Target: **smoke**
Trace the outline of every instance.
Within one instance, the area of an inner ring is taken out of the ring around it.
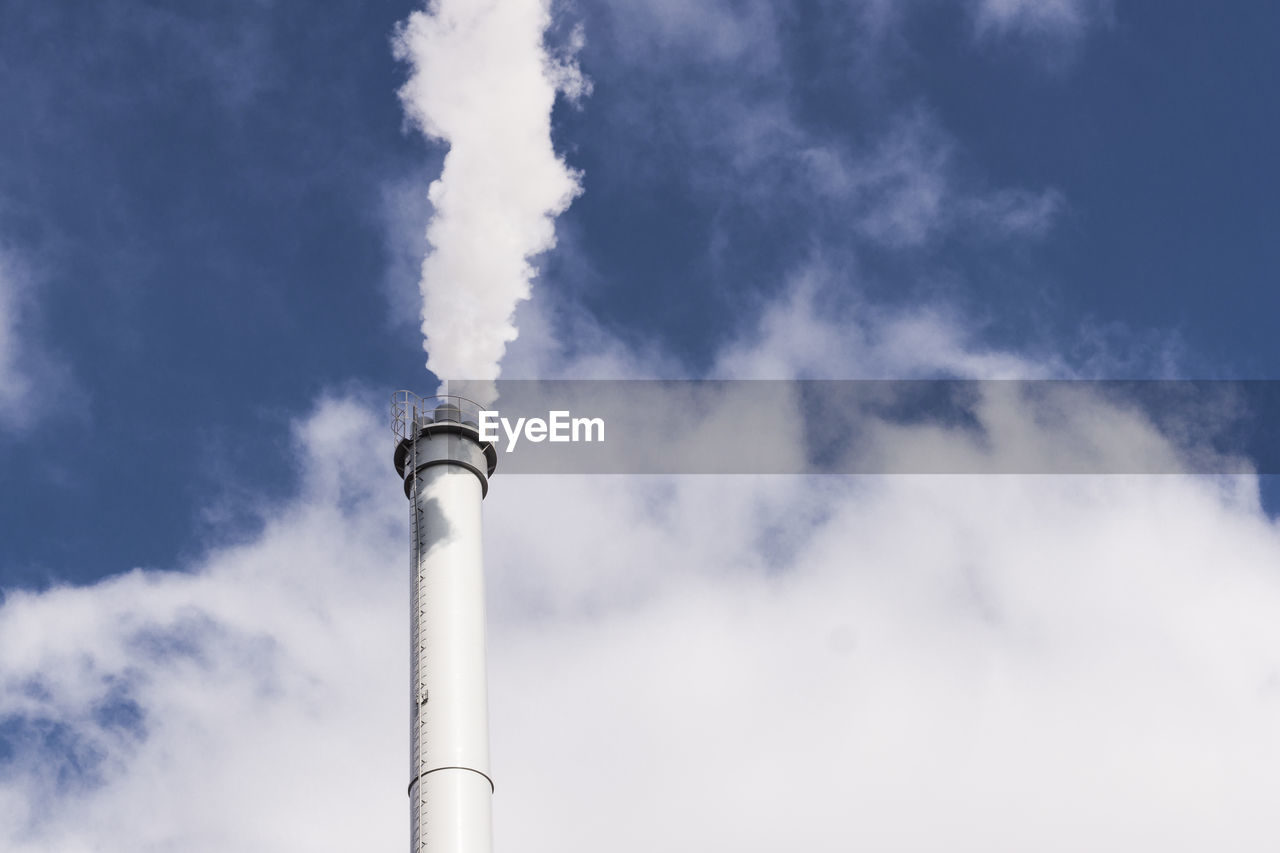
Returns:
[[[579,98],[588,88],[573,58],[582,41],[579,30],[563,55],[553,56],[544,45],[544,34],[551,22],[550,0],[434,0],[425,11],[414,12],[395,34],[394,55],[410,63],[413,72],[398,93],[408,118],[428,137],[450,145],[440,177],[430,185],[428,195],[435,212],[425,234],[431,248],[421,267],[422,323],[428,368],[439,378],[496,380],[506,345],[518,336],[512,315],[519,302],[530,297],[531,283],[537,272],[530,259],[556,246],[554,220],[581,191],[580,175],[557,156],[551,141],[551,111],[558,93]]]

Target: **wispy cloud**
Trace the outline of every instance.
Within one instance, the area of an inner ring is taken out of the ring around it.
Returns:
[[[613,28],[621,48],[628,52],[632,60],[645,61],[657,49],[667,55],[696,54],[701,61],[712,63],[731,63],[735,69],[758,71],[774,66],[781,57],[776,35],[779,24],[777,7],[764,0],[730,3],[719,0],[694,4],[671,0],[640,4],[613,0],[604,4],[613,18]]]
[[[5,261],[4,256],[0,254],[0,419],[11,424],[18,420],[24,401],[31,390],[29,377],[25,376],[18,365],[20,347],[18,337],[18,295],[13,271]]]
[[[60,398],[67,393],[72,384],[68,370],[47,348],[40,332],[39,313],[33,290],[31,272],[13,253],[0,248],[0,430],[22,430],[30,427],[50,413]]]
[[[796,272],[778,297],[766,305],[756,320],[745,326],[739,338],[725,345],[711,373],[716,376],[741,379],[844,378],[893,379],[951,377],[991,379],[1012,378],[1036,378],[1069,374],[1069,367],[1049,354],[1029,355],[983,345],[979,322],[939,300],[907,308],[892,308],[874,304],[841,285],[846,275],[817,261]]]
[[[1048,233],[1063,203],[1063,195],[1054,189],[985,188],[980,180],[964,174],[955,161],[956,142],[926,109],[918,108],[898,117],[869,149],[843,149],[830,143],[799,149],[810,170],[813,191],[827,197],[848,213],[857,232],[865,239],[892,248],[915,248],[958,232],[962,237],[986,239],[1037,238]]]
[[[1090,27],[1108,20],[1112,10],[1111,0],[977,0],[972,4],[975,27],[979,36],[1048,36],[1071,39],[1079,37]]]
[[[665,98],[631,103],[625,89],[617,93],[611,117],[629,137],[648,141],[641,149],[623,145],[618,157],[644,155],[630,169],[660,182],[672,168],[694,187],[721,200],[720,208],[750,207],[763,218],[810,221],[830,249],[838,240],[855,249],[860,245],[911,250],[954,238],[989,242],[1042,237],[1049,232],[1068,199],[1056,188],[995,185],[923,97],[892,109],[860,89],[866,78],[884,71],[864,68],[858,55],[894,41],[904,10],[887,10],[872,2],[844,11],[827,10],[831,29],[847,33],[851,42],[844,66],[826,69],[825,74],[845,80],[845,103],[824,115],[822,124],[798,105],[795,90],[809,83],[781,44],[773,6],[748,3],[740,16],[726,3],[711,3],[673,10],[665,6],[614,8],[610,38],[635,74],[660,84]],[[664,51],[665,62],[655,67],[646,58],[658,47]],[[726,32],[724,45],[701,32]],[[727,16],[735,22],[722,28],[718,22]]]

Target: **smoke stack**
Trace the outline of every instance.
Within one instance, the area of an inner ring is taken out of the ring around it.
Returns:
[[[477,427],[480,405],[460,397],[422,398],[403,390],[393,397],[393,425],[398,441],[393,459],[410,503],[411,560],[410,661],[411,693],[410,773],[411,853],[488,853],[491,849],[491,798],[494,789],[489,770],[481,505],[497,460],[493,444],[481,441]]]

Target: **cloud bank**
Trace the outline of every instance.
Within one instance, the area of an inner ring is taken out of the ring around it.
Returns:
[[[295,439],[302,463],[302,498],[278,510],[257,542],[218,552],[179,572],[135,570],[87,587],[62,587],[39,593],[10,591],[0,609],[0,847],[13,851],[392,849],[403,842],[403,621],[405,559],[394,485],[388,494],[384,419],[343,401],[327,401],[298,428]]]
[[[1280,696],[1280,534],[1258,507],[1256,479],[1187,477],[524,477],[498,474],[486,505],[497,844],[532,851],[653,851],[677,839],[690,849],[1103,850],[1271,850],[1280,839],[1270,818]],[[260,538],[172,572],[134,571],[88,587],[9,593],[0,611],[0,846],[17,851],[396,849],[404,840],[406,526],[384,416],[343,398],[325,400],[295,427],[300,496],[271,510]],[[1080,447],[1160,444],[1151,429],[1117,439],[1107,402],[1081,399],[1069,423],[1052,423],[1030,403],[991,437],[985,453],[1014,455],[1047,429],[1074,431]],[[819,342],[836,340],[843,318],[804,316]],[[785,313],[811,310],[797,299],[776,308],[776,326],[789,328]],[[804,362],[779,349],[771,363],[794,374]],[[918,452],[906,434],[898,452]]]

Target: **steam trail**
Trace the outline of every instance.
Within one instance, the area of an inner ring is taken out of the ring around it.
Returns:
[[[431,0],[426,11],[414,12],[398,30],[393,44],[396,58],[410,62],[412,75],[398,93],[406,114],[428,137],[450,144],[441,175],[428,190],[435,211],[426,233],[431,249],[423,263],[420,287],[423,296],[422,323],[428,368],[440,379],[496,380],[507,343],[518,336],[512,317],[518,302],[530,296],[530,282],[537,272],[529,260],[555,246],[554,220],[581,191],[578,174],[555,154],[551,139],[551,110],[558,91],[576,98],[587,86],[572,56],[552,57],[542,42],[550,20],[550,0]]]

